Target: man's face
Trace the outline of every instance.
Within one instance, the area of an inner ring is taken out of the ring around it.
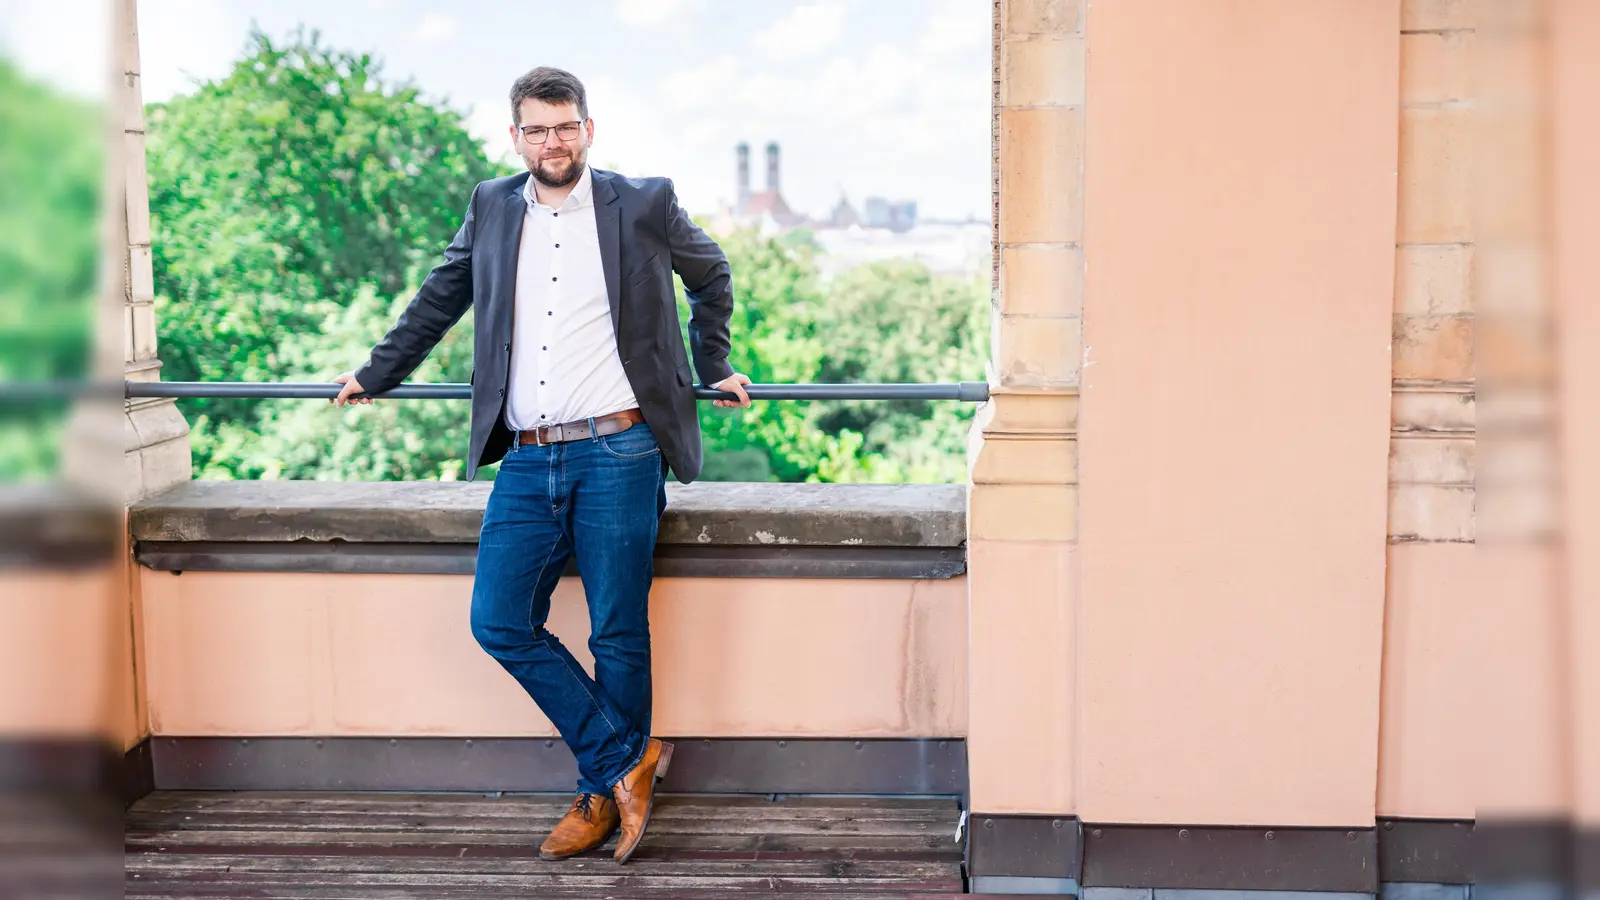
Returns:
[[[525,98],[520,103],[520,125],[510,126],[513,145],[529,170],[540,183],[549,187],[564,187],[576,181],[586,163],[588,150],[593,138],[593,122],[581,120],[574,103],[549,104],[532,98]],[[579,124],[576,135],[562,138],[561,130],[571,131],[573,123]],[[541,135],[536,132],[531,138],[527,131],[541,127],[547,130]],[[542,135],[543,143],[536,143]]]

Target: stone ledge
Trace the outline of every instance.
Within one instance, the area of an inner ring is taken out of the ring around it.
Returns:
[[[316,542],[476,544],[490,483],[257,481],[191,481],[131,505],[129,519],[131,537],[138,542]],[[668,506],[659,535],[662,545],[958,548],[966,544],[966,486],[736,483],[703,482],[689,485],[667,484]]]

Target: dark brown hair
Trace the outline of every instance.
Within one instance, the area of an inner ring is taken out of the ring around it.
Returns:
[[[581,120],[586,120],[588,116],[585,87],[575,76],[561,69],[541,66],[530,71],[516,80],[511,89],[510,100],[514,124],[521,125],[520,106],[523,99],[532,98],[548,104],[573,103],[576,107]]]

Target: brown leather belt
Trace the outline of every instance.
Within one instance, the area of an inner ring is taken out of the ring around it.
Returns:
[[[637,407],[622,411],[593,418],[564,423],[544,425],[518,432],[518,440],[522,444],[546,445],[619,433],[645,421],[641,411]]]

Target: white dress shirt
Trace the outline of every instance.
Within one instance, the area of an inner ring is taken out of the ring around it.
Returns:
[[[638,405],[620,361],[600,257],[590,172],[586,165],[574,187],[558,209],[539,203],[531,175],[524,190],[526,209],[520,243],[515,290],[512,345],[506,413],[508,427],[524,431],[544,424],[564,423],[621,411]]]

